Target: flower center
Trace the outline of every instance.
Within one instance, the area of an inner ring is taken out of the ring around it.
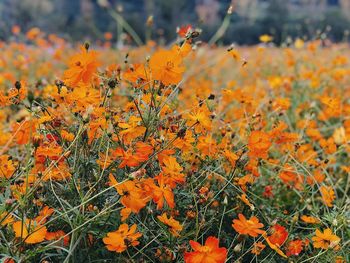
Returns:
[[[166,68],[169,70],[173,68],[174,68],[174,63],[172,61],[168,61],[166,64]]]
[[[206,253],[211,251],[211,248],[207,246],[202,246],[204,247],[201,247],[200,251]]]

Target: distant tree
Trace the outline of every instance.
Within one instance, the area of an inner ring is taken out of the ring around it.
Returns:
[[[264,33],[273,35],[275,43],[280,44],[283,39],[286,24],[287,24],[289,18],[288,3],[287,1],[275,0],[269,0],[268,2],[268,6],[265,13],[265,17],[261,20],[261,25],[266,31]]]

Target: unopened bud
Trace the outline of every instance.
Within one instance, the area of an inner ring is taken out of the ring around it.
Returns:
[[[228,201],[227,196],[225,196],[223,201],[223,205],[227,206],[226,205],[228,204]]]
[[[227,14],[231,15],[232,14],[234,9],[232,5],[231,4],[227,11]]]
[[[332,225],[337,226],[338,224],[338,223],[337,219],[333,219],[332,224]]]
[[[18,81],[16,81],[15,83],[15,87],[18,91],[21,87],[21,83]]]
[[[242,247],[242,246],[240,243],[236,245],[233,249],[234,252],[240,252]]]
[[[89,50],[90,44],[87,42],[85,42],[84,45],[85,50],[88,51]]]
[[[109,2],[106,0],[98,0],[97,2],[99,6],[106,8],[110,6]]]
[[[148,25],[146,26],[152,26],[154,21],[153,16],[154,15],[150,15],[147,20],[146,24]]]

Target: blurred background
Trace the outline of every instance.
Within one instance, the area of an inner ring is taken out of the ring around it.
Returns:
[[[122,36],[126,36],[131,32],[139,37],[140,41],[150,38],[167,42],[172,41],[176,36],[176,28],[190,24],[203,30],[202,40],[208,40],[215,33],[222,23],[230,5],[234,5],[234,10],[224,36],[220,40],[222,44],[236,43],[244,45],[258,44],[260,35],[267,34],[272,35],[276,44],[298,37],[308,40],[326,36],[334,42],[349,41],[350,19],[350,0],[0,0],[0,40],[8,40],[12,35],[11,30],[14,25],[18,25],[24,33],[33,27],[38,27],[45,32],[56,34],[69,40],[102,40],[106,37],[105,32],[111,32],[113,40],[117,41]]]

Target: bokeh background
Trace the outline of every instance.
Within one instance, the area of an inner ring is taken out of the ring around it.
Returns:
[[[324,36],[336,42],[349,40],[350,20],[350,0],[0,0],[0,37],[2,41],[11,38],[11,29],[14,25],[18,25],[24,33],[32,27],[38,27],[45,32],[57,34],[70,40],[94,40],[103,39],[105,32],[111,32],[114,38],[120,38],[123,32],[113,12],[121,16],[143,41],[147,36],[170,43],[176,36],[176,27],[190,24],[203,30],[202,39],[207,40],[215,33],[225,17],[228,7],[232,4],[234,8],[230,23],[225,34],[221,40],[222,44],[237,43],[243,45],[249,45],[259,42],[259,36],[263,34],[273,35],[275,44],[279,44],[291,38],[300,37],[306,40]],[[153,16],[152,30],[145,30],[147,18]]]

